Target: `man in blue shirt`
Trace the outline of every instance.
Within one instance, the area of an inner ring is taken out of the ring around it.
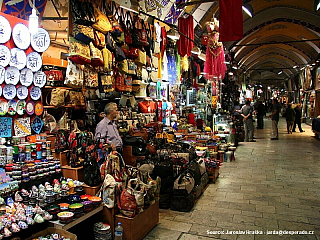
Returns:
[[[271,140],[278,140],[279,138],[278,134],[278,130],[279,114],[281,110],[281,106],[277,99],[275,97],[272,101],[273,106],[273,110],[271,114],[267,117],[272,119],[272,135]]]

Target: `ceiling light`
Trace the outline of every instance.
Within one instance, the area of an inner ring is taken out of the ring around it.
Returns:
[[[29,17],[29,32],[32,34],[36,34],[38,31],[38,17],[36,13],[35,5],[35,1],[33,1],[32,12],[32,13]]]
[[[312,66],[315,66],[316,64],[317,63],[313,63]]]
[[[268,90],[272,89],[270,88],[272,87],[268,86]]]
[[[232,72],[227,73],[230,75],[228,76],[233,76],[235,74]]]
[[[167,33],[167,37],[173,40],[178,40],[180,39],[180,35],[175,29],[171,28]]]
[[[282,70],[278,72],[278,75],[282,74],[284,72]]]
[[[253,9],[251,5],[249,4],[245,4],[242,6],[242,10],[248,15],[252,18],[253,14]]]
[[[234,69],[238,69],[239,68],[235,65],[231,67]]]
[[[201,54],[197,57],[201,60],[204,61],[206,61],[206,55],[204,53],[200,53]]]
[[[227,61],[223,62],[226,64],[230,64],[231,63]]]
[[[200,47],[194,46],[191,51],[191,53],[196,55],[200,55],[201,52],[199,48]]]
[[[315,6],[314,4],[315,8],[315,11],[318,11],[320,8],[320,0],[315,0],[314,2]]]
[[[300,66],[296,65],[292,67],[294,68],[292,69],[298,68]]]

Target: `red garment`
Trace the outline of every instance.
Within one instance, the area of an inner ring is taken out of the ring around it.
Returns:
[[[239,40],[243,38],[243,25],[242,0],[219,0],[219,12],[220,30],[221,28],[220,35],[220,40],[221,42],[230,41],[234,41]]]
[[[194,31],[193,18],[190,14],[190,16],[186,18],[180,17],[178,20],[178,26],[179,32],[183,33],[185,36],[184,36],[181,34],[180,33],[180,38],[177,42],[178,50],[179,55],[182,57],[186,56],[185,55],[189,56],[191,55],[191,51],[194,45],[193,41],[192,41],[187,38],[194,40]],[[186,36],[189,38],[184,37]]]
[[[158,116],[158,122],[162,122],[162,102],[160,101],[157,102]]]
[[[196,125],[195,118],[195,114],[191,113],[189,114],[188,115],[188,123],[193,125],[194,127]]]
[[[139,111],[142,113],[154,113],[156,110],[157,106],[155,102],[151,101],[141,101],[143,102],[139,102],[138,105]]]
[[[165,27],[162,27],[161,30],[161,39],[160,46],[161,58],[164,54],[164,52],[166,48],[167,42],[167,33]]]

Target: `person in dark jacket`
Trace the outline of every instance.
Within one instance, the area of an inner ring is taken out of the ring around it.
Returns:
[[[293,108],[292,110],[292,105],[293,104],[289,103],[287,108],[286,111],[286,115],[285,113],[287,124],[287,128],[288,134],[292,134],[292,129],[294,124],[295,118],[295,112]]]
[[[265,114],[265,107],[263,103],[261,102],[263,101],[259,101],[256,109],[257,115],[257,129],[263,129],[264,125],[263,118]]]
[[[304,130],[302,130],[301,123],[301,119],[302,115],[301,110],[301,104],[296,104],[298,105],[294,108],[295,114],[295,119],[292,132],[295,132],[296,126],[297,125],[299,129],[300,132],[304,132]]]

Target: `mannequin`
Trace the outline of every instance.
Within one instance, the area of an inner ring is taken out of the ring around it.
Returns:
[[[163,118],[162,121],[165,125],[170,126],[170,122],[171,112],[173,108],[171,102],[169,102],[165,99],[167,98],[163,98],[162,109],[163,114]]]
[[[146,97],[143,101],[138,103],[138,107],[140,112],[143,113],[153,113],[155,112],[157,107],[155,101],[154,103],[150,97]]]
[[[177,131],[178,127],[177,119],[177,115],[176,114],[172,114],[171,117],[171,127],[175,130]]]

